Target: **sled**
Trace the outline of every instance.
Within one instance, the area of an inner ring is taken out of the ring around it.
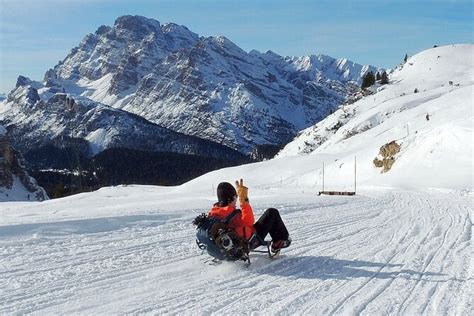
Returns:
[[[251,263],[250,258],[250,253],[258,253],[267,254],[269,259],[276,259],[276,258],[280,253],[281,248],[277,250],[279,251],[273,252],[271,250],[271,241],[264,241],[262,245],[260,246],[264,246],[268,249],[264,250],[258,250],[254,249],[249,251],[249,254],[244,261],[246,261],[246,266],[250,266]],[[220,265],[224,261],[236,261],[238,260],[233,260],[219,259],[215,257],[211,257],[203,261],[205,263],[209,265],[216,266]],[[199,244],[198,243],[198,247],[204,251],[200,254],[203,254],[206,249],[207,248],[201,248]]]
[[[212,265],[220,264],[221,261],[243,261],[250,265],[250,252],[263,253],[268,254],[269,258],[273,258],[278,255],[280,251],[274,252],[271,251],[271,241],[261,240],[256,234],[255,236],[259,238],[260,246],[265,246],[267,250],[261,250],[249,249],[248,241],[243,238],[238,236],[235,232],[226,227],[233,218],[242,211],[237,208],[225,218],[221,220],[213,217],[209,217],[204,213],[195,218],[193,224],[197,226],[196,241],[198,248],[202,250],[202,253],[206,252],[214,258],[210,261]]]

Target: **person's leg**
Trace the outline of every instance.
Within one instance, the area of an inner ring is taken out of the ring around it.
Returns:
[[[254,225],[256,232],[263,241],[267,234],[271,236],[273,241],[282,240],[287,240],[289,236],[287,229],[281,218],[280,214],[278,210],[274,208],[268,208],[264,213]]]

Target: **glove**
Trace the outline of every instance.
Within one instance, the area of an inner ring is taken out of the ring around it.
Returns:
[[[239,199],[240,205],[244,205],[249,203],[248,194],[248,189],[243,183],[243,179],[240,179],[240,184],[239,181],[237,181],[235,182],[236,186],[237,189],[236,189]]]

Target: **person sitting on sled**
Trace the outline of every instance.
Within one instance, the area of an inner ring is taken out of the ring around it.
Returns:
[[[272,237],[271,250],[274,253],[279,252],[281,248],[286,248],[292,243],[287,229],[281,218],[279,211],[274,208],[267,209],[261,217],[255,222],[254,214],[248,198],[248,188],[244,186],[242,178],[240,181],[235,182],[237,190],[228,182],[220,182],[217,188],[217,194],[218,202],[214,204],[208,215],[219,219],[223,219],[230,214],[236,209],[237,199],[239,199],[241,214],[239,214],[230,221],[230,226],[235,229],[236,233],[248,241],[250,250],[253,250],[261,245],[268,233]]]

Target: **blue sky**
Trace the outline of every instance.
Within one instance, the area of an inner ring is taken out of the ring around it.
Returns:
[[[24,75],[36,80],[41,80],[45,72],[68,54],[71,49],[77,45],[86,34],[94,32],[100,25],[112,25],[118,16],[129,14],[147,16],[163,23],[172,22],[183,25],[202,36],[225,36],[247,51],[254,49],[261,51],[271,50],[281,55],[298,56],[321,53],[337,58],[343,57],[359,63],[389,68],[398,64],[406,53],[412,55],[436,44],[473,43],[473,22],[474,0],[351,0],[271,0],[132,0],[0,0],[0,93],[9,92],[14,86],[18,75]]]

